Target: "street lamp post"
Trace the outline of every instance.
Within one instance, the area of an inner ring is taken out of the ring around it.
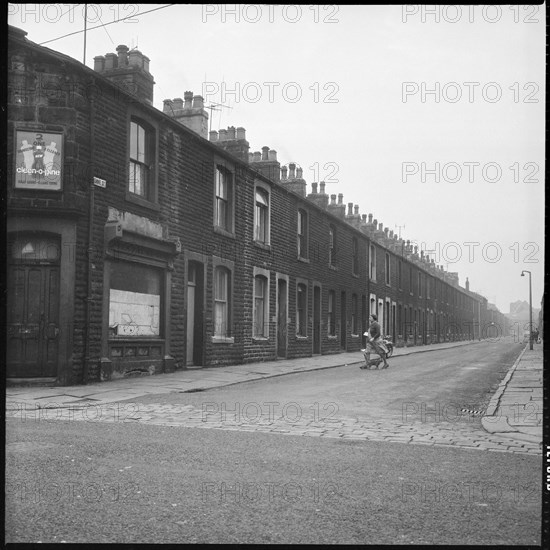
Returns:
[[[532,295],[531,276],[531,272],[526,270],[521,272],[521,276],[524,276],[524,272],[529,274],[529,349],[533,351],[533,340],[532,317]]]

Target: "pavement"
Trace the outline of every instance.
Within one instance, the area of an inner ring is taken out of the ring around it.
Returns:
[[[122,421],[132,420],[168,426],[196,427],[264,431],[287,434],[392,441],[433,445],[453,445],[474,449],[533,454],[541,454],[542,436],[542,381],[543,353],[541,344],[535,344],[533,351],[526,346],[497,389],[481,419],[483,430],[475,431],[459,426],[434,430],[425,425],[395,424],[371,422],[367,425],[358,423],[357,419],[333,419],[337,422],[328,427],[317,422],[277,423],[270,419],[269,423],[232,422],[205,422],[205,412],[188,405],[138,405],[139,399],[148,395],[193,392],[295,373],[359,364],[363,363],[362,354],[355,352],[223,367],[197,368],[178,371],[174,373],[123,379],[100,383],[65,387],[12,387],[6,389],[6,416],[52,420],[54,409],[58,420],[120,421],[120,404],[123,404],[125,417]],[[480,342],[452,342],[405,348],[395,348],[391,362],[403,356],[476,344]]]

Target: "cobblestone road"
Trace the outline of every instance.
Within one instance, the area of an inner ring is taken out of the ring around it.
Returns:
[[[409,422],[390,420],[366,420],[348,417],[323,418],[319,416],[288,413],[284,416],[257,414],[250,410],[243,414],[239,411],[216,412],[190,405],[147,404],[123,402],[110,404],[92,405],[75,405],[65,408],[19,409],[6,412],[6,416],[28,422],[46,422],[65,421],[143,423],[161,426],[245,431],[362,441],[385,441],[412,444],[453,447],[486,451],[541,455],[541,447],[527,436],[510,437],[487,433],[473,417],[471,422],[451,422],[431,423],[419,421]]]

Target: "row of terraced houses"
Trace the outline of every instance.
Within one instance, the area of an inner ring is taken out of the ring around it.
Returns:
[[[123,46],[94,60],[94,70],[69,57],[29,41],[25,32],[10,26],[8,53],[8,291],[7,370],[9,380],[52,381],[64,385],[205,366],[216,366],[361,350],[369,313],[376,312],[385,333],[404,346],[507,335],[506,319],[482,296],[460,286],[457,273],[448,273],[369,214],[360,214],[358,205],[344,203],[342,194],[329,196],[324,182],[312,183],[309,190],[299,166],[292,162],[282,166],[270,146],[252,153],[243,127],[208,132],[208,115],[201,96],[185,91],[183,99],[164,100],[163,112],[153,107],[154,82],[146,55]]]

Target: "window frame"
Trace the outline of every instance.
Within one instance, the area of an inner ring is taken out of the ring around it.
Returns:
[[[271,218],[271,190],[269,186],[258,181],[254,184],[254,219],[253,232],[254,230],[253,240],[255,244],[266,248],[270,248],[271,238],[270,224]],[[267,200],[267,205],[258,206],[257,195],[259,191],[260,196],[265,193]],[[258,236],[258,232],[259,224],[262,220],[265,225],[264,230],[264,237],[262,241]]]
[[[377,281],[376,274],[376,247],[372,242],[369,246],[369,277],[371,281],[375,282]]]
[[[328,252],[328,264],[331,269],[336,269],[337,265],[336,258],[336,241],[337,235],[336,226],[333,224],[329,224],[329,230],[328,235],[329,233]]]
[[[385,254],[385,283],[387,286],[391,286],[391,260],[390,255],[387,251]]]
[[[158,189],[159,181],[158,177],[159,133],[158,123],[150,117],[136,110],[132,109],[128,112],[127,125],[127,140],[125,194],[125,200],[157,211],[161,210],[158,204]],[[146,148],[144,162],[142,163],[137,159],[136,161],[145,167],[147,176],[147,195],[143,196],[130,190],[130,167],[132,160],[131,154],[132,144],[132,124],[136,124],[144,129]]]
[[[213,226],[215,231],[228,236],[235,237],[235,170],[234,165],[220,158],[216,157],[214,161],[213,190]],[[227,185],[226,216],[225,224],[223,226],[218,223],[219,215],[219,202],[220,198],[218,194],[218,173],[223,174],[228,177]]]
[[[357,237],[352,237],[352,275],[359,277],[359,242]]]
[[[212,334],[211,341],[214,343],[234,343],[233,326],[233,309],[234,299],[233,295],[234,287],[234,262],[214,256],[212,258]],[[224,270],[228,276],[226,291],[227,295],[226,301],[227,305],[227,312],[225,321],[227,328],[225,334],[216,333],[216,304],[219,301],[216,297],[216,274],[219,270]]]
[[[301,260],[309,260],[309,219],[308,212],[302,208],[298,208],[297,213],[297,257]]]

